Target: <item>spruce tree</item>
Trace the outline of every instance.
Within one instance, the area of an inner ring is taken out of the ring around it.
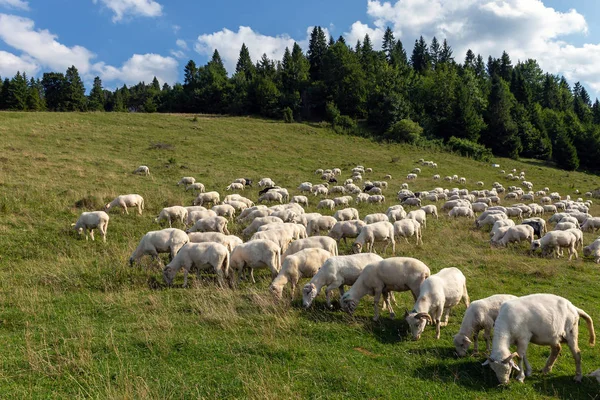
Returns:
[[[9,78],[5,78],[0,88],[0,110],[4,110],[8,109],[8,102],[9,92],[10,82]]]
[[[65,111],[65,101],[64,103],[65,92],[64,88],[66,84],[65,77],[62,73],[50,72],[52,73],[43,73],[42,86],[44,87],[44,91],[47,109],[51,111]]]
[[[410,61],[413,68],[416,72],[422,74],[430,70],[431,61],[428,48],[426,43],[422,35],[415,43],[411,57]]]
[[[101,79],[97,75],[94,79],[93,86],[90,92],[88,109],[91,111],[104,111],[105,107],[104,91],[103,91]]]
[[[511,93],[506,82],[496,74],[492,78],[492,84],[486,116],[486,122],[488,126],[486,133],[482,138],[482,142],[487,146],[490,147],[495,154],[513,158],[517,158],[522,149],[522,145],[518,136],[518,128],[513,119],[511,113],[514,102],[514,97]]]
[[[38,79],[38,82],[32,77],[29,82],[27,102],[27,109],[31,111],[43,111],[45,108],[42,91],[41,85]]]
[[[327,44],[325,34],[320,26],[315,26],[311,34],[307,56],[310,67],[310,75],[312,81],[317,81],[322,79],[322,71],[323,59],[327,50]]]
[[[502,55],[499,61],[498,73],[502,79],[503,79],[508,83],[510,84],[512,72],[513,67],[509,56],[507,52],[503,51]]]
[[[600,102],[597,97],[592,107],[593,123],[597,125],[600,125]]]
[[[9,88],[8,93],[8,100],[7,98],[8,109],[18,111],[22,111],[27,110],[27,102],[29,93],[28,82],[25,73],[22,74],[18,71],[15,76],[11,79]]]
[[[450,46],[447,41],[447,39],[444,39],[441,49],[439,53],[438,62],[441,63],[454,63],[453,52],[452,48]]]
[[[66,70],[65,78],[64,93],[65,111],[85,111],[87,104],[86,105],[85,89],[83,83],[75,66],[72,66]]]
[[[198,69],[195,62],[193,60],[189,60],[184,69],[184,82],[183,86],[184,90],[189,91],[194,91],[197,87],[197,77]]]
[[[474,53],[473,53],[471,49],[468,49],[466,54],[464,64],[463,64],[465,69],[469,68],[470,69],[475,69],[475,61],[476,57]]]
[[[434,36],[431,43],[429,47],[429,58],[433,67],[435,68],[440,61],[440,57],[441,47],[436,37]]]
[[[399,67],[403,69],[408,66],[408,61],[406,52],[401,41],[399,38],[396,42],[392,52],[391,59],[391,64]]]
[[[255,67],[252,62],[247,46],[243,43],[241,48],[236,66],[236,73],[243,72],[247,80],[251,80],[254,75],[255,71]]]
[[[382,49],[386,56],[386,60],[391,64],[392,62],[392,58],[394,50],[396,43],[393,32],[389,26],[388,26],[385,31],[383,38]]]

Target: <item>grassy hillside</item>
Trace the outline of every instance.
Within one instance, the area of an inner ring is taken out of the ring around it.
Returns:
[[[488,165],[444,153],[433,153],[406,146],[379,144],[360,138],[335,135],[329,129],[244,118],[193,118],[181,115],[0,113],[0,342],[2,346],[0,397],[22,398],[394,398],[550,398],[599,399],[600,385],[586,377],[581,385],[573,383],[574,361],[566,345],[551,375],[540,375],[550,348],[531,345],[528,354],[535,373],[523,383],[499,388],[492,370],[480,366],[484,355],[455,359],[452,338],[460,326],[465,305],[456,308],[439,341],[434,339],[434,328],[428,327],[420,341],[411,341],[403,319],[391,320],[385,311],[379,323],[372,322],[372,297],[365,297],[353,318],[340,311],[336,299],[334,311],[326,310],[322,293],[311,310],[302,310],[300,299],[275,303],[268,292],[269,276],[261,271],[256,285],[244,283],[236,291],[216,289],[213,276],[191,277],[191,287],[183,290],[181,273],[173,289],[164,288],[160,269],[149,260],[132,269],[126,262],[144,232],[159,228],[152,220],[163,206],[192,204],[193,195],[175,184],[183,176],[195,176],[207,189],[221,191],[236,177],[270,177],[294,194],[300,181],[318,182],[315,168],[341,167],[345,178],[357,163],[373,168],[372,180],[392,174],[385,206],[358,206],[361,216],[395,205],[395,193],[419,158],[435,160],[440,167],[436,171],[426,168],[410,189],[418,191],[451,184],[431,180],[433,174],[466,176],[469,190],[481,179],[490,187],[493,181],[513,185]],[[441,218],[429,221],[420,247],[399,241],[396,254],[420,258],[433,272],[454,265],[464,272],[472,301],[498,293],[527,294],[546,291],[565,296],[600,323],[598,266],[592,262],[544,259],[530,256],[526,246],[490,250],[487,233],[472,229],[472,221]],[[139,193],[147,200],[143,216],[112,211],[106,243],[81,239],[69,227],[82,211],[97,209],[118,194]],[[536,191],[546,186],[565,195],[600,187],[599,177],[545,168],[537,164],[498,159],[502,169],[525,170]],[[600,367],[600,353],[587,345],[588,331],[581,324],[580,341],[584,374]],[[396,294],[398,315],[413,307],[411,294]],[[139,165],[149,165],[152,176],[136,176],[130,173]],[[257,189],[243,194],[256,201]],[[240,234],[242,227],[233,224],[229,229]],[[600,206],[594,205],[591,214],[600,215]],[[586,245],[597,235],[585,234]]]

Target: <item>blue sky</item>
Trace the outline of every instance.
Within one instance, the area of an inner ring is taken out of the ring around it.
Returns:
[[[393,0],[387,2],[376,0],[305,0],[301,2],[263,0],[259,1],[224,0],[211,2],[203,1],[165,0],[0,0],[0,77],[12,76],[19,70],[38,77],[45,71],[65,71],[72,63],[78,68],[88,88],[94,76],[99,75],[107,88],[151,80],[153,76],[171,84],[182,79],[183,67],[190,58],[203,65],[214,48],[218,48],[229,71],[234,67],[241,43],[246,43],[255,59],[264,53],[279,60],[285,48],[297,41],[306,49],[308,29],[316,24],[324,27],[335,37],[343,35],[350,44],[367,34],[378,44],[386,26],[390,26],[410,51],[417,36],[422,35],[429,41],[434,35],[439,39],[447,38],[454,51],[457,60],[462,60],[468,47],[484,56],[498,56],[506,49],[514,62],[535,57],[545,71],[565,75],[570,82],[582,81],[594,97],[600,93],[600,29],[596,23],[600,16],[600,2],[588,0]]]

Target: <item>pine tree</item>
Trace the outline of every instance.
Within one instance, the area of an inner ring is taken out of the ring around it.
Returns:
[[[504,79],[507,83],[511,84],[510,83],[512,72],[513,67],[509,56],[507,52],[503,51],[502,55],[499,61],[499,66],[498,73],[502,79]]]
[[[447,39],[444,39],[441,50],[440,49],[438,61],[440,63],[454,63],[453,52],[452,48],[448,45]]]
[[[548,73],[546,73],[543,84],[542,91],[542,96],[541,103],[542,107],[551,109],[556,110],[560,109],[559,93],[559,89],[558,84],[556,77]]]
[[[398,39],[396,42],[392,52],[391,59],[391,64],[395,66],[401,67],[403,69],[408,66],[408,61],[406,52],[404,49],[402,42]]]
[[[258,75],[269,78],[269,79],[273,79],[276,73],[275,63],[267,57],[266,52],[257,63],[256,68]]]
[[[42,80],[46,102],[47,109],[51,111],[65,111],[65,104],[64,100],[65,96],[65,92],[64,88],[66,84],[64,74],[60,73],[52,72],[50,73],[44,73]]]
[[[486,116],[486,122],[488,126],[486,133],[482,138],[482,142],[487,146],[491,148],[494,153],[501,156],[505,156],[513,158],[517,158],[522,149],[522,145],[518,136],[518,128],[513,119],[511,113],[514,102],[514,97],[511,93],[506,82],[495,74],[492,78],[492,85],[489,100],[489,104]]]
[[[385,31],[383,38],[382,49],[386,56],[388,63],[392,64],[392,58],[394,50],[396,43],[393,32],[389,26],[388,26]]]
[[[415,71],[422,74],[430,70],[431,64],[430,56],[428,50],[427,45],[422,35],[419,40],[416,40],[413,51],[410,61]]]
[[[486,67],[482,56],[479,54],[477,57],[475,64],[475,73],[477,77],[481,79],[485,79],[486,77]]]
[[[31,111],[43,111],[45,108],[45,106],[42,93],[43,89],[38,79],[37,81],[32,77],[29,82],[27,102],[27,109]]]
[[[87,104],[86,105],[85,89],[83,83],[75,66],[72,66],[66,70],[65,78],[64,93],[65,111],[85,111]]]
[[[471,69],[475,69],[475,61],[476,57],[474,53],[473,53],[471,49],[468,49],[465,57],[464,66],[465,69],[469,68]]]
[[[434,36],[430,45],[429,50],[429,58],[433,67],[435,68],[439,62],[440,61],[440,57],[441,47],[436,37]]]
[[[27,110],[27,101],[29,92],[28,83],[25,73],[22,74],[18,71],[15,76],[11,79],[9,88],[8,93],[8,100],[7,98],[8,109],[18,111],[22,111]]]
[[[599,125],[600,125],[600,102],[597,97],[592,107],[593,121],[594,124]]]
[[[93,86],[90,92],[88,109],[91,111],[104,111],[105,107],[104,90],[103,92],[102,83],[100,77],[96,76],[94,79]]]
[[[579,166],[579,159],[577,155],[577,152],[571,140],[564,133],[560,133],[557,137],[555,145],[553,147],[553,157],[558,166],[563,169],[570,170],[576,170]]]
[[[156,76],[154,76],[153,79],[151,86],[152,89],[157,93],[161,91],[161,90],[160,84]]]
[[[194,91],[197,87],[197,77],[198,69],[195,62],[193,60],[189,60],[184,69],[184,81],[183,88],[187,91]]]
[[[9,92],[10,82],[9,78],[5,78],[1,86],[0,91],[0,110],[4,110],[8,109],[8,102]]]
[[[317,81],[322,79],[322,69],[323,59],[327,50],[327,45],[324,32],[320,26],[315,26],[311,34],[307,56],[310,66],[310,75],[312,81]]]
[[[236,73],[243,72],[247,80],[251,80],[253,78],[255,71],[255,67],[252,62],[247,46],[243,43],[241,48],[236,66]]]

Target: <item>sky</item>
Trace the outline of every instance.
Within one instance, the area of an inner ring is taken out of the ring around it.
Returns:
[[[600,0],[304,0],[300,2],[276,0],[227,0],[213,1],[165,0],[0,0],[0,77],[12,77],[18,70],[36,78],[49,71],[63,72],[73,64],[77,67],[88,90],[96,75],[102,79],[104,87],[110,89],[143,81],[149,83],[155,75],[161,83],[183,82],[183,67],[191,59],[203,66],[217,48],[229,72],[233,72],[242,43],[246,43],[255,62],[264,52],[272,59],[281,59],[286,46],[291,48],[295,40],[306,52],[309,32],[317,24],[335,38],[343,36],[350,45],[368,33],[376,46],[380,46],[383,32],[388,25],[410,52],[416,39],[421,35],[429,42],[434,35],[441,41],[446,38],[453,49],[456,61],[462,61],[468,48],[487,59],[489,55],[497,58],[506,50],[514,63],[531,58],[536,59],[544,71],[565,76],[570,83],[581,81],[593,97],[600,97],[600,26],[594,22],[600,20]]]

